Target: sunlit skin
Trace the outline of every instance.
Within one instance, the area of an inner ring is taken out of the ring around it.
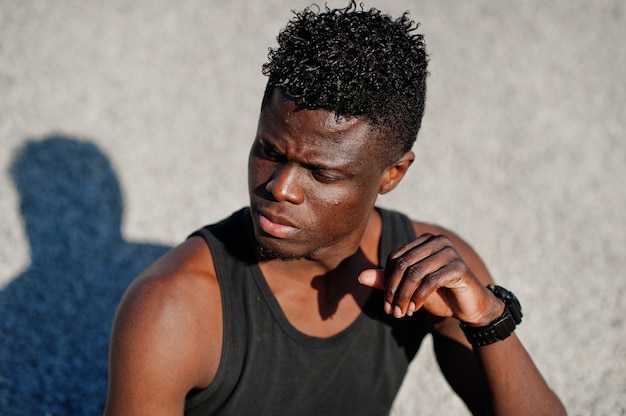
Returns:
[[[410,151],[394,167],[383,166],[381,162],[379,132],[364,118],[339,118],[330,112],[298,109],[296,100],[285,97],[277,89],[261,113],[257,133],[249,156],[249,184],[251,213],[256,241],[264,248],[260,265],[276,297],[294,325],[310,335],[325,336],[331,335],[348,326],[357,316],[370,290],[358,283],[357,277],[362,269],[376,267],[380,220],[373,209],[378,194],[391,190],[399,181],[414,158]],[[330,317],[333,321],[324,323]]]
[[[414,159],[410,151],[402,159],[404,164],[383,167],[378,149],[382,143],[378,132],[366,118],[338,118],[331,112],[298,109],[298,102],[283,95],[276,89],[271,99],[262,110],[257,133],[249,157],[249,183],[252,217],[256,241],[276,258],[263,258],[261,265],[267,272],[270,281],[289,281],[291,293],[301,280],[308,284],[313,277],[327,276],[327,287],[345,285],[345,273],[357,275],[363,270],[350,268],[352,257],[360,247],[373,266],[376,258],[365,232],[371,221],[377,195],[394,187]],[[389,283],[386,287],[379,277],[376,285],[388,291],[386,311],[400,317],[407,313],[411,314],[425,302],[428,309],[433,309],[439,316],[451,316],[453,312],[448,305],[456,301],[448,290],[441,290],[439,295],[430,297],[434,290],[452,281],[457,295],[478,298],[483,304],[458,309],[465,321],[482,320],[488,322],[502,311],[502,305],[494,301],[492,310],[484,311],[487,300],[492,300],[485,289],[464,264],[447,239],[425,236],[412,246],[395,254],[400,258],[397,269],[388,271]],[[410,265],[421,259],[421,271],[428,275],[439,270],[445,279],[425,279],[420,282],[412,273],[406,273],[402,264]],[[381,274],[365,274],[360,281],[367,282]],[[342,261],[344,275],[338,276],[337,267]],[[476,291],[485,292],[482,297],[474,295]],[[415,259],[410,263],[405,261],[409,257]],[[429,255],[441,250],[436,257]],[[414,299],[414,293],[422,294]],[[292,298],[285,296],[286,303]]]
[[[385,303],[379,307],[399,319],[422,307],[434,316],[432,328],[434,350],[446,379],[475,413],[488,413],[512,415],[565,414],[562,406],[547,385],[516,336],[472,351],[458,325],[457,319],[475,325],[486,325],[501,314],[505,305],[484,287],[493,280],[473,249],[453,233],[431,225],[414,222],[417,240],[391,253],[386,270],[378,269],[378,245],[382,228],[381,219],[374,207],[377,195],[393,190],[404,176],[415,158],[410,150],[389,165],[383,165],[379,157],[384,142],[368,120],[360,117],[340,118],[324,110],[297,110],[297,102],[276,91],[263,108],[249,158],[250,218],[254,227],[250,235],[241,236],[241,244],[262,245],[258,265],[288,321],[302,333],[323,338],[335,335],[355,321],[372,290],[384,290]],[[222,302],[211,250],[201,238],[190,238],[150,266],[127,291],[118,310],[111,339],[109,393],[105,415],[181,415],[189,390],[208,387],[218,372],[223,344]]]
[[[378,131],[362,118],[338,118],[332,113],[324,111],[296,110],[297,101],[282,96],[277,90],[261,114],[257,133],[249,156],[249,186],[251,207],[256,239],[268,248],[287,257],[304,258],[327,264],[328,269],[333,269],[337,263],[355,252],[358,247],[382,184],[383,168],[379,160]]]

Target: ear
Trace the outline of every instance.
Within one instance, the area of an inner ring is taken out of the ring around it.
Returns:
[[[415,159],[415,154],[411,151],[407,151],[402,157],[392,164],[386,167],[382,174],[379,186],[379,194],[384,194],[389,192],[396,187],[404,176]]]

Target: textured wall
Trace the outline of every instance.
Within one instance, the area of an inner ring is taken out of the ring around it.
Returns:
[[[10,403],[27,401],[33,414],[99,413],[106,374],[106,334],[118,296],[133,275],[169,246],[179,243],[194,228],[222,217],[246,203],[246,160],[265,80],[259,70],[278,31],[290,16],[290,9],[309,5],[309,1],[89,1],[0,0],[0,232],[4,237],[0,245],[0,414],[15,415]],[[625,120],[626,28],[623,2],[573,0],[500,2],[483,0],[469,2],[396,0],[365,3],[396,14],[407,9],[422,24],[431,56],[427,111],[416,149],[417,161],[405,182],[379,204],[408,212],[413,218],[438,223],[458,232],[480,252],[496,279],[519,295],[527,312],[519,333],[541,370],[574,416],[626,414],[626,252]],[[439,375],[427,344],[421,351],[396,405],[395,414],[465,414],[465,410]],[[329,1],[332,7],[346,2]]]

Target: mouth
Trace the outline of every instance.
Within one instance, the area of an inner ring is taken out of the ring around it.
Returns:
[[[281,239],[288,238],[297,233],[299,229],[288,220],[279,216],[275,216],[267,212],[256,211],[254,214],[259,229],[264,233],[269,236]]]

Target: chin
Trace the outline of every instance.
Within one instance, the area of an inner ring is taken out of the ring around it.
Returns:
[[[269,245],[261,241],[257,241],[257,253],[261,260],[270,260],[291,261],[307,259],[311,259],[315,254],[317,250],[313,250],[309,252],[302,253],[298,253],[281,248]]]

